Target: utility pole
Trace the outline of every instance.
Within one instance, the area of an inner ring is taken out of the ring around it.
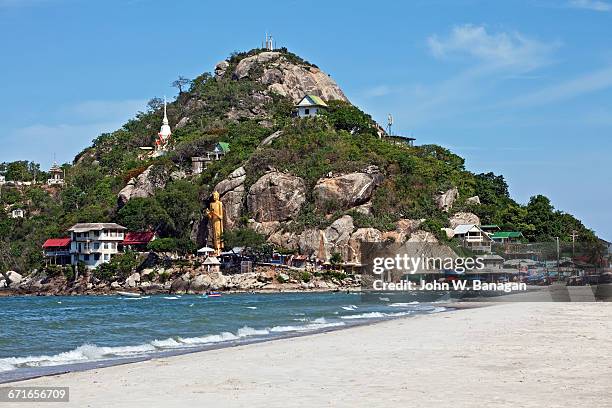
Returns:
[[[557,279],[559,282],[560,278],[560,250],[559,237],[555,237],[556,241],[557,259]]]
[[[573,230],[571,235],[572,239],[572,258],[576,257],[575,256],[575,241],[578,234],[576,230]]]

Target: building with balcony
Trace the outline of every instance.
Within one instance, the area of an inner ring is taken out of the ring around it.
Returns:
[[[484,231],[483,231],[479,225],[471,224],[460,224],[455,227],[453,231],[453,237],[460,242],[461,245],[474,251],[490,253],[491,252],[492,238]]]
[[[82,262],[87,268],[92,269],[97,267],[103,263],[109,262],[114,255],[120,252],[123,241],[124,241],[126,228],[115,223],[81,223],[73,226],[69,229],[71,242],[70,246],[71,264],[76,265]]]
[[[43,255],[45,259],[45,265],[67,265],[71,263],[70,247],[71,239],[69,238],[50,238],[52,239],[47,239],[43,245]]]

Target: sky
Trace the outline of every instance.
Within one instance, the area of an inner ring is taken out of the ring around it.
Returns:
[[[0,60],[0,116],[3,130],[0,134],[0,161],[27,160],[39,162],[46,169],[53,161],[68,162],[102,132],[115,130],[145,107],[150,98],[177,95],[170,83],[180,75],[192,78],[208,70],[232,52],[259,47],[266,32],[272,33],[278,46],[284,46],[322,68],[337,81],[351,101],[385,125],[388,112],[394,115],[394,132],[414,136],[419,144],[439,143],[465,158],[468,171],[504,174],[514,199],[524,204],[535,194],[548,195],[557,209],[573,214],[602,237],[612,241],[612,174],[610,165],[612,140],[612,0],[503,1],[449,0],[304,2],[300,1],[174,1],[134,0],[117,1],[39,0],[0,0]]]

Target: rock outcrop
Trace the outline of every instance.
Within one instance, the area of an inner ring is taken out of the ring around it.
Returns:
[[[305,94],[315,94],[326,100],[340,100],[347,101],[346,97],[334,80],[321,70],[308,64],[291,61],[280,52],[266,51],[242,59],[232,73],[232,78],[239,80],[250,77],[266,85],[269,91],[291,98],[294,102],[298,102]],[[221,78],[226,77],[229,66],[226,60],[217,64],[215,71],[216,77]]]
[[[459,212],[452,215],[449,220],[450,226],[453,230],[457,225],[468,224],[480,225],[480,220],[478,216],[472,213],[466,212]]]
[[[168,180],[169,176],[167,171],[164,166],[156,165],[151,165],[146,170],[136,177],[130,179],[128,183],[118,194],[118,202],[119,206],[125,205],[130,199],[138,197],[149,197],[153,195],[157,189],[164,188]]]
[[[449,212],[452,206],[458,197],[458,190],[455,186],[445,192],[441,192],[436,198],[436,202],[439,209],[443,210],[445,212]]]
[[[318,180],[313,190],[316,207],[320,209],[325,209],[329,206],[337,205],[342,209],[346,209],[366,203],[371,197],[375,189],[382,181],[383,177],[378,173],[372,173],[356,172],[334,177],[322,178]]]
[[[346,261],[356,263],[361,263],[362,247],[363,242],[383,242],[383,235],[380,230],[373,228],[359,228],[351,235],[348,246],[348,256]]]
[[[299,177],[275,171],[264,175],[255,182],[249,190],[247,197],[247,208],[257,222],[282,221],[289,220],[299,213],[302,205],[306,199],[306,189],[304,181]]]
[[[246,179],[246,173],[244,167],[240,167],[235,170],[225,179],[215,186],[215,191],[219,192],[221,201],[224,207],[224,227],[228,230],[234,228],[242,215],[243,203],[245,195],[245,188],[244,183]]]
[[[481,203],[479,196],[475,195],[477,196],[473,196],[466,199],[466,204],[473,205],[480,205]]]

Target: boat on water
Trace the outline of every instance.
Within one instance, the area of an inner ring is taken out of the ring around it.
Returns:
[[[212,292],[208,294],[208,297],[221,297],[221,293],[217,292]]]
[[[137,298],[141,297],[141,294],[137,293],[129,292],[117,291],[116,293],[121,296],[128,297]]]

